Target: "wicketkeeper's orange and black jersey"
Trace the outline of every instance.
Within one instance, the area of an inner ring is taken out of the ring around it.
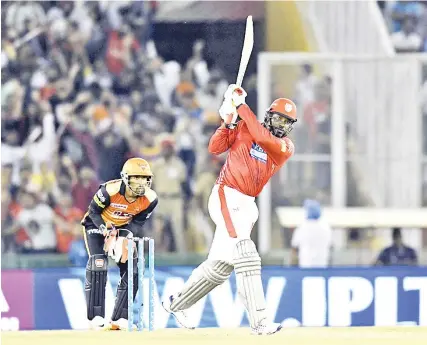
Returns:
[[[145,222],[149,217],[157,205],[158,201],[156,193],[151,188],[146,188],[145,194],[132,202],[128,202],[125,197],[125,192],[126,186],[122,180],[113,180],[102,184],[90,203],[88,210],[82,220],[82,224],[87,228],[91,227],[98,228],[103,224],[112,224],[117,228],[124,227],[133,232],[137,231]]]

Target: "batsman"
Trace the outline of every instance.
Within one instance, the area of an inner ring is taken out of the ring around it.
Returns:
[[[261,277],[261,260],[256,247],[250,236],[253,227],[258,218],[258,210],[255,200],[265,185],[293,154],[294,146],[291,140],[287,137],[296,121],[296,106],[291,100],[284,98],[276,99],[266,111],[263,123],[258,122],[257,117],[245,102],[246,92],[239,86],[231,84],[225,94],[224,100],[219,112],[223,122],[210,139],[208,152],[218,155],[228,151],[227,159],[212,190],[208,203],[209,213],[216,226],[214,237],[207,259],[195,269],[181,291],[168,297],[163,303],[164,310],[174,315],[179,324],[187,328],[194,328],[184,312],[215,288],[228,279],[233,271],[235,271],[238,294],[246,308],[252,334],[266,335],[275,333],[281,329],[281,324],[267,319],[266,304]]]
[[[133,234],[138,234],[141,228],[156,207],[158,202],[157,195],[151,188],[153,174],[149,165],[146,160],[139,158],[131,158],[124,163],[121,173],[121,179],[109,181],[101,185],[91,202],[87,211],[82,220],[82,224],[84,228],[84,238],[89,257],[86,269],[85,289],[87,308],[87,317],[92,329],[108,328],[114,330],[127,330],[128,300],[127,293],[128,281],[127,260],[133,260],[134,269],[133,271],[134,283],[133,295],[135,299],[138,287],[137,253],[135,249],[133,258],[128,258],[127,244],[129,232]],[[111,322],[107,324],[105,317],[105,294],[107,278],[108,256],[115,260],[120,270],[120,276]]]

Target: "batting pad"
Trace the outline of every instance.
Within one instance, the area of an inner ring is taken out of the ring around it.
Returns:
[[[261,320],[265,318],[265,312],[266,306],[261,277],[261,259],[253,241],[249,239],[245,239],[238,242],[235,249],[233,260],[236,277],[237,290],[247,310],[249,321],[252,328],[257,327]]]
[[[220,285],[229,278],[233,270],[233,266],[228,262],[217,260],[206,260],[192,272],[192,274],[189,279],[184,285],[183,289],[173,301],[170,308],[173,311],[185,310],[192,306],[216,287]]]
[[[100,254],[96,254],[89,257],[86,269],[85,291],[87,306],[87,316],[90,321],[96,316],[105,317],[105,293],[107,278],[108,259],[106,255]]]

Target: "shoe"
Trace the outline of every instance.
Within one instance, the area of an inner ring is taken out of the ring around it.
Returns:
[[[184,310],[176,311],[172,311],[170,307],[174,299],[175,298],[171,295],[166,300],[162,301],[162,305],[166,312],[172,314],[175,318],[178,324],[183,327],[189,329],[195,329],[196,327],[188,320],[188,316],[186,314]]]
[[[269,323],[264,319],[262,320],[261,320],[257,327],[253,328],[251,333],[254,335],[270,335],[275,333],[281,330],[283,326],[279,323]]]
[[[92,320],[89,321],[89,328],[93,330],[103,330],[105,326],[105,320],[103,317],[99,316],[95,316]]]
[[[109,330],[116,330],[127,331],[128,329],[128,320],[123,318],[118,319],[120,320],[111,321],[111,322],[109,326]],[[132,326],[132,330],[135,331],[137,330],[137,326],[133,324]]]

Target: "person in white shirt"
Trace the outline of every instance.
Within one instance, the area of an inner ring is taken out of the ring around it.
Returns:
[[[24,244],[21,252],[30,253],[40,253],[55,252],[57,243],[55,229],[55,215],[52,209],[46,204],[38,202],[37,195],[27,190],[20,191],[19,203],[22,208],[19,212],[16,218],[15,224],[12,226],[11,233],[18,231],[18,229],[23,228],[28,236],[28,240]]]
[[[321,219],[321,208],[319,202],[312,200],[305,200],[304,205],[306,212],[306,220],[296,228],[293,234],[291,242],[291,265],[297,265],[303,268],[328,267],[330,255],[332,241],[332,231],[329,225]]]
[[[404,22],[401,31],[396,32],[392,34],[391,38],[396,51],[399,52],[417,52],[421,50],[422,44],[422,39],[420,35],[416,31],[416,24],[415,19],[411,18],[407,18]]]
[[[315,99],[315,89],[320,79],[313,73],[313,67],[309,64],[304,64],[301,68],[301,73],[298,80],[296,84],[295,93],[295,102],[300,109],[304,110],[306,105],[314,101]]]

